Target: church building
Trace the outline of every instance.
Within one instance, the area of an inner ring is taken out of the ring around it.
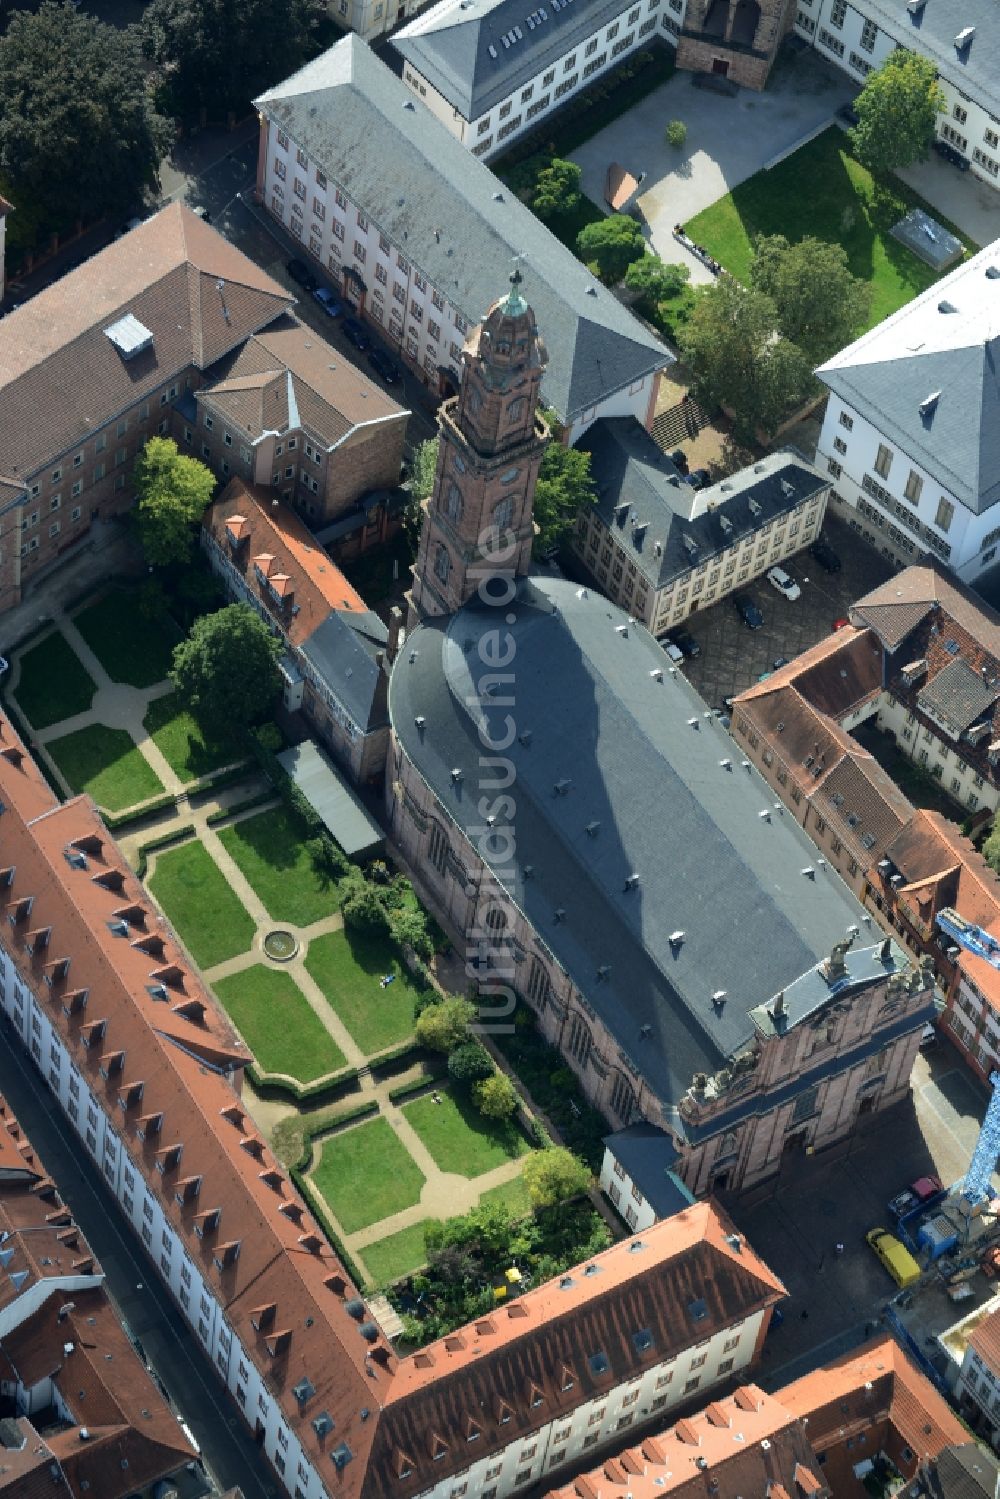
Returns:
[[[643,1122],[663,1130],[662,1161],[693,1193],[750,1187],[776,1174],[785,1153],[820,1150],[850,1135],[860,1120],[903,1098],[923,1025],[933,1016],[931,981],[891,939],[877,939],[872,920],[648,633],[610,600],[574,583],[531,575],[532,496],[547,435],[535,414],[547,355],[515,270],[510,288],[465,342],[460,393],[441,408],[438,467],[425,514],[410,603],[409,633],[391,671],[387,800],[394,840],[421,881],[423,897],[465,942],[468,973],[480,986],[480,1026],[489,1033],[512,1026],[516,1003],[529,1005],[543,1034],[559,1047],[589,1097],[619,1129]]]

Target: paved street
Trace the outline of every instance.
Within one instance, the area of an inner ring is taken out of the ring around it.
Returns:
[[[826,573],[806,550],[796,555],[785,566],[801,585],[801,597],[793,603],[783,598],[763,577],[741,591],[750,595],[764,613],[764,626],[753,632],[743,623],[729,596],[684,622],[702,648],[700,657],[684,663],[683,672],[711,706],[722,707],[723,699],[747,688],[781,656],[791,659],[830,633],[836,620],[845,617],[852,602],[891,576],[891,566],[841,520],[828,514],[823,530],[843,562],[840,573]]]
[[[0,1035],[3,1056],[0,1089],[49,1170],[104,1269],[109,1292],[132,1334],[139,1340],[151,1368],[194,1433],[207,1468],[221,1491],[238,1484],[247,1499],[278,1499],[281,1491],[235,1409],[221,1388],[212,1367],[122,1220],[95,1167],[75,1141],[60,1109],[6,1025]]]
[[[837,1160],[793,1157],[776,1195],[751,1207],[737,1204],[729,1210],[752,1244],[789,1289],[784,1323],[770,1334],[764,1352],[762,1384],[772,1389],[860,1342],[897,1288],[864,1242],[864,1233],[873,1226],[892,1227],[885,1207],[890,1198],[915,1178],[932,1171],[948,1186],[963,1176],[973,1152],[986,1102],[985,1092],[973,1081],[944,1039],[934,1048],[917,1056],[909,1099],[856,1135],[849,1153]],[[955,1308],[940,1289],[934,1288],[920,1294],[941,1303],[942,1313],[953,1322],[965,1308]],[[978,1274],[977,1289],[985,1295],[987,1282]],[[846,1246],[842,1255],[835,1253],[838,1241]]]

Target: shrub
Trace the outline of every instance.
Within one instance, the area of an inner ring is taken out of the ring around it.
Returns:
[[[565,1148],[553,1146],[527,1157],[523,1171],[530,1198],[535,1208],[552,1207],[587,1192],[591,1183],[591,1174],[586,1165]]]
[[[260,745],[269,753],[276,754],[284,748],[284,737],[276,723],[268,722],[259,726],[255,731],[256,738]]]
[[[475,1012],[473,1006],[467,1001],[455,996],[425,1007],[417,1019],[415,1028],[418,1041],[429,1048],[449,1055],[468,1038],[470,1024]]]
[[[685,145],[688,131],[685,122],[674,118],[667,125],[665,134],[668,144],[675,148],[680,149]]]
[[[383,900],[377,888],[363,881],[349,884],[341,906],[345,927],[358,932],[370,935],[388,934],[389,929],[388,914]]]
[[[496,1070],[491,1057],[483,1045],[476,1040],[468,1040],[457,1046],[448,1056],[448,1074],[456,1082],[469,1086],[491,1078]]]
[[[484,1117],[499,1120],[508,1120],[516,1112],[518,1105],[518,1095],[511,1080],[503,1073],[496,1071],[492,1076],[477,1083],[473,1089],[473,1096],[477,1106]]]
[[[433,956],[434,948],[426,918],[421,911],[407,908],[391,913],[390,926],[394,938],[398,944],[409,946],[417,957],[426,963]]]

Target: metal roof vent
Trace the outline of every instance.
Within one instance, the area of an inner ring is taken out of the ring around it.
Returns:
[[[587,835],[595,838],[600,827],[600,823],[599,820],[593,820],[586,826]]]
[[[938,304],[938,311],[943,314],[954,314],[958,312],[958,308],[953,303],[946,299],[942,299]]]
[[[597,971],[597,976],[598,980],[605,981],[609,978],[611,971],[610,965],[604,964],[599,967]]]
[[[682,930],[676,930],[669,935],[668,942],[672,948],[680,945],[684,942],[686,933]]]
[[[463,773],[460,767],[453,767],[450,773],[452,782],[457,783],[463,779]]]
[[[663,672],[662,668],[655,668],[650,671],[649,675],[656,681],[662,683],[663,679]]]
[[[554,921],[557,923],[564,921],[566,917],[566,909],[561,907],[556,909],[554,916]]]
[[[985,276],[989,279],[993,280],[1000,279],[1000,267],[993,265],[989,265],[985,271]]]
[[[598,294],[595,286],[591,285],[586,290],[586,295],[596,298]]]
[[[626,879],[624,885],[624,891],[628,892],[638,887],[640,882],[639,874],[632,872]]]
[[[130,312],[103,330],[105,334],[126,362],[153,346],[153,333]]]
[[[956,37],[954,45],[959,52],[963,51],[970,46],[975,34],[976,28],[973,26],[969,26],[962,29]]]
[[[414,723],[418,730],[424,728],[426,723],[425,717],[421,715],[417,715],[414,719]]]
[[[907,9],[910,14],[915,17],[921,14],[926,4],[926,0],[908,0]]]
[[[412,112],[415,112],[415,104],[410,100],[406,100],[403,105],[404,110]]]
[[[933,413],[938,403],[941,392],[935,391],[930,394],[919,403],[919,412],[922,417],[928,417]]]

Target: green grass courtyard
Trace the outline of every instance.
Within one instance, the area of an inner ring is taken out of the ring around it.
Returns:
[[[173,770],[184,783],[198,779],[244,756],[233,745],[207,742],[203,732],[189,711],[182,707],[176,693],[169,693],[152,701],[143,720],[144,727]]]
[[[405,1107],[405,1116],[441,1170],[470,1178],[479,1176],[528,1153],[531,1148],[521,1131],[513,1122],[486,1119],[476,1108],[471,1099],[442,1087],[435,1095],[425,1095]]]
[[[199,966],[208,969],[249,949],[255,933],[254,922],[203,845],[196,839],[159,854],[147,884]]]
[[[45,747],[73,792],[88,792],[101,807],[110,812],[118,812],[162,793],[164,788],[159,778],[141,754],[127,731],[98,724],[93,724],[48,742]]]
[[[220,1001],[242,1034],[263,1072],[288,1075],[305,1084],[329,1075],[345,1067],[345,1058],[316,1016],[290,974],[256,964],[242,971],[218,981],[213,986]]]
[[[389,939],[367,937],[341,930],[310,941],[306,958],[306,968],[361,1049],[370,1056],[407,1039],[413,1033],[416,992]],[[385,988],[380,987],[379,979],[390,972],[395,975],[394,981]]]
[[[427,1219],[365,1246],[361,1253],[373,1284],[377,1286],[385,1286],[420,1268],[426,1263],[425,1230],[434,1220]]]
[[[74,616],[73,622],[112,680],[139,688],[149,687],[165,679],[171,666],[172,651],[181,636],[169,619],[157,620],[144,615],[137,606],[135,593],[121,589],[113,589]]]
[[[16,700],[22,712],[36,730],[44,729],[89,709],[97,687],[62,633],[56,630],[27,650],[21,658],[19,683],[15,691]]]
[[[890,236],[889,230],[911,207],[922,206],[973,249],[971,242],[898,178],[878,182],[850,153],[847,135],[833,126],[768,171],[760,171],[685,224],[686,231],[740,281],[748,280],[755,237],[781,233],[793,243],[809,235],[844,246],[852,273],[873,287],[868,326],[874,326],[937,280],[938,274]]]
[[[424,1176],[386,1120],[380,1117],[347,1129],[324,1142],[319,1163],[312,1174],[311,1180],[338,1220],[345,1233],[354,1233],[419,1203]]]
[[[306,830],[296,815],[282,805],[244,819],[220,831],[219,838],[273,918],[297,926],[306,926],[338,911],[337,883],[318,873],[306,848]]]

